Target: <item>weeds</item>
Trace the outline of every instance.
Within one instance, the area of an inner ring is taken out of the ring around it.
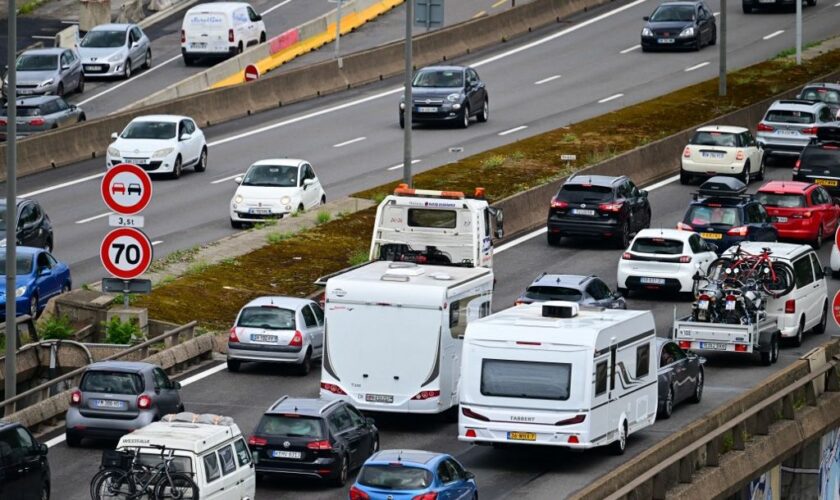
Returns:
[[[185,273],[188,275],[193,274],[197,274],[205,271],[210,268],[210,264],[204,261],[198,261],[189,265]]]
[[[294,236],[294,232],[288,231],[286,232],[272,232],[267,235],[267,242],[270,244],[275,244],[287,240],[293,236]]]
[[[141,338],[141,331],[136,320],[122,321],[119,316],[113,316],[111,320],[103,323],[106,333],[105,339],[106,343],[115,344],[128,344],[133,340]]]
[[[63,315],[61,316],[50,316],[44,319],[41,323],[39,330],[40,337],[44,340],[51,339],[71,339],[75,331],[68,316]]]
[[[500,167],[504,165],[506,160],[505,156],[497,155],[493,155],[483,161],[482,167],[487,169],[491,169]]]
[[[365,249],[358,249],[351,253],[348,259],[348,264],[352,266],[358,265],[367,262],[369,259],[369,251]]]
[[[317,213],[317,224],[319,225],[324,224],[330,221],[332,217],[329,211],[321,211]]]
[[[152,264],[149,269],[150,272],[160,271],[169,265],[179,263],[188,263],[193,261],[201,249],[200,245],[196,245],[190,248],[178,250],[172,252],[162,259],[155,260]]]
[[[560,142],[568,144],[570,143],[574,143],[578,142],[578,138],[575,134],[571,133],[566,133],[561,137]]]

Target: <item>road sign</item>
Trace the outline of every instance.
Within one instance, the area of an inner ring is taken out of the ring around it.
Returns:
[[[836,324],[840,327],[840,289],[835,294],[833,300],[832,307],[832,311],[834,319]]]
[[[138,213],[148,206],[152,196],[152,184],[148,173],[138,166],[133,164],[122,163],[110,168],[106,173],[101,182],[101,196],[106,205],[113,212],[124,215],[133,215]]]
[[[838,229],[835,233],[835,246],[836,244],[839,250],[840,248],[840,229]]]
[[[139,215],[129,216],[111,214],[109,217],[109,226],[114,227],[131,227],[140,228],[144,227],[144,217]]]
[[[423,27],[427,28],[444,26],[444,0],[412,0],[414,3],[415,20],[414,25],[418,27]]]
[[[257,66],[253,64],[246,65],[244,72],[244,77],[246,82],[256,80],[260,77],[260,72]]]
[[[100,258],[104,267],[112,276],[125,280],[136,278],[146,272],[152,260],[152,246],[147,236],[139,229],[128,227],[122,227],[110,231],[103,240],[100,247]]]
[[[576,161],[576,155],[566,154],[561,154],[561,161]]]
[[[114,278],[103,278],[101,283],[103,292],[114,293],[151,293],[151,280],[147,279],[136,279],[126,280]]]

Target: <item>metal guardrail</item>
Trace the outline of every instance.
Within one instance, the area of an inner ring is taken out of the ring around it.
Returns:
[[[197,320],[186,324],[173,329],[161,335],[103,359],[100,361],[116,360],[133,353],[140,352],[144,359],[148,356],[149,347],[162,341],[167,348],[180,343],[180,336],[187,330],[186,340],[194,338],[194,328],[197,324]],[[5,409],[5,415],[8,415],[16,411],[16,403],[21,400],[40,392],[42,400],[49,396],[50,388],[56,384],[76,377],[82,374],[86,369],[86,365],[21,393],[12,398],[0,402],[0,409]]]

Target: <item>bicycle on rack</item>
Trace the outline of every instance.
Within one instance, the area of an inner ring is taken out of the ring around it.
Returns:
[[[90,487],[92,500],[108,500],[112,499],[137,500],[142,498],[166,500],[197,500],[199,496],[199,489],[189,473],[177,471],[174,462],[174,451],[160,445],[150,445],[150,447],[160,450],[161,462],[155,465],[142,464],[139,449],[124,451],[104,450],[101,470],[92,478]]]
[[[743,250],[739,244],[731,257],[721,257],[712,262],[709,267],[709,275],[724,280],[731,279],[737,281],[745,281],[754,279],[768,295],[777,297],[791,292],[795,286],[794,271],[789,264],[771,259],[771,249],[764,247],[760,253],[754,254]]]

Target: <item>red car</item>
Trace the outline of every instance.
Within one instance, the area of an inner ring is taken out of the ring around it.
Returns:
[[[826,237],[831,238],[837,228],[840,215],[840,203],[831,197],[823,187],[810,183],[791,181],[771,181],[762,186],[754,197],[765,206],[766,210],[778,232],[779,239],[800,241],[812,244],[815,248],[819,248]]]

